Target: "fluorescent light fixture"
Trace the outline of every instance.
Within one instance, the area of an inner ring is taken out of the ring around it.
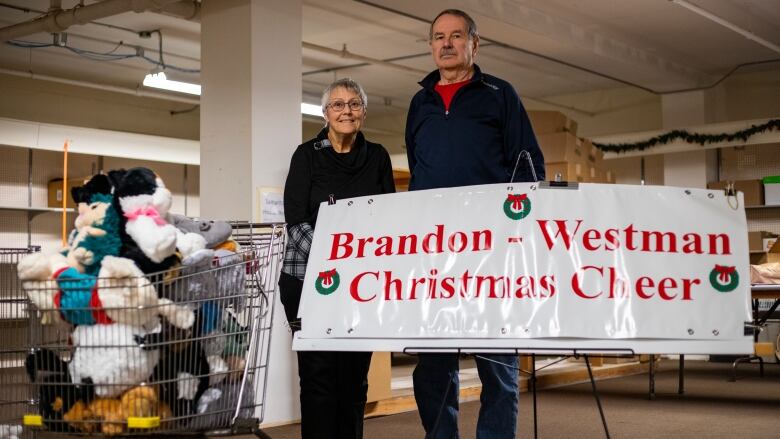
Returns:
[[[197,84],[193,84],[184,82],[168,80],[164,72],[159,72],[157,73],[149,73],[144,79],[143,84],[144,86],[196,95],[201,95],[201,86]]]
[[[311,104],[303,102],[301,105],[301,113],[305,115],[309,115],[313,116],[322,117],[323,116],[322,109],[319,105]]]
[[[143,82],[144,86],[191,94],[196,95],[201,95],[201,85],[169,80],[163,71],[146,75]],[[307,103],[301,103],[301,113],[307,115],[319,117],[323,116],[321,106]]]
[[[780,46],[762,38],[757,35],[734,24],[689,2],[685,0],[671,0],[673,3],[685,8],[724,27],[725,27],[765,47],[778,53],[780,53]]]

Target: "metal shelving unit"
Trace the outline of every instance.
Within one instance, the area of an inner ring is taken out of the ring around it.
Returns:
[[[34,215],[45,213],[53,212],[57,213],[61,213],[63,209],[62,208],[40,207],[25,207],[5,205],[0,205],[0,210],[15,211],[29,212]],[[70,214],[76,211],[74,208],[66,208],[65,211]]]

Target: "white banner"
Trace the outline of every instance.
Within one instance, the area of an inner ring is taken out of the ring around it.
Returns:
[[[552,188],[528,183],[475,186],[362,197],[321,206],[308,266],[300,310],[303,326],[294,345],[299,349],[395,350],[417,347],[595,347],[657,352],[685,351],[682,346],[671,347],[670,342],[690,342],[688,352],[751,352],[753,339],[745,334],[745,323],[750,321],[748,253],[745,213],[740,199],[726,197],[722,191],[663,187],[581,184],[578,189]]]

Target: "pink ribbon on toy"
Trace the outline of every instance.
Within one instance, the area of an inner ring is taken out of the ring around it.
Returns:
[[[167,224],[167,221],[159,215],[159,213],[155,207],[150,206],[148,207],[141,207],[129,212],[125,212],[124,215],[128,220],[135,220],[141,216],[146,216],[150,218],[158,225],[163,225]]]

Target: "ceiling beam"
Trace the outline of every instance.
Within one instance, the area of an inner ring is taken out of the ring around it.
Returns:
[[[743,36],[749,40],[753,41],[777,53],[780,53],[780,46],[769,41],[723,18],[693,4],[685,0],[671,0],[672,2],[716,23]]]
[[[132,11],[137,13],[149,11],[158,12],[162,11],[171,12],[165,8],[170,7],[180,9],[175,4],[180,3],[193,3],[192,1],[172,0],[107,0],[84,6],[80,6],[65,10],[55,8],[45,15],[32,20],[0,28],[0,43],[13,39],[41,32],[55,33],[62,32],[74,25],[83,25],[92,21]],[[186,14],[193,14],[192,9],[185,6],[181,10]]]
[[[365,63],[378,65],[403,71],[409,73],[413,73],[419,75],[424,75],[430,72],[419,69],[391,62],[354,53],[347,50],[345,45],[341,50],[339,50],[303,41],[301,46],[305,49],[314,50],[319,52],[337,56],[345,59],[349,59],[359,61]]]

